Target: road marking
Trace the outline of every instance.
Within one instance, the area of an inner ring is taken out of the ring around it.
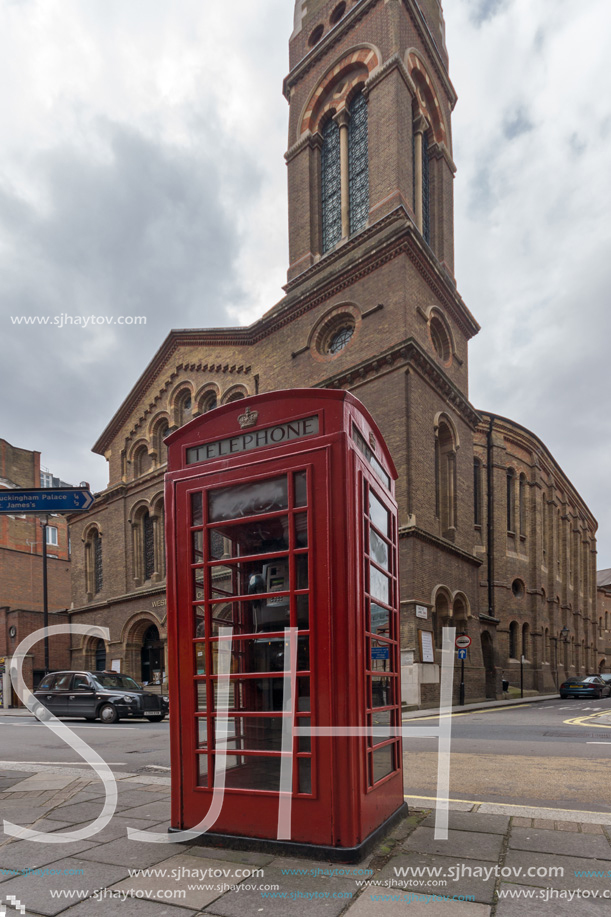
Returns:
[[[586,722],[609,714],[610,710],[606,710],[587,716],[582,716],[562,721],[563,723],[569,725],[582,726],[586,725]],[[611,729],[611,723],[603,724],[588,722],[587,725],[591,727],[607,729]]]
[[[561,811],[566,812],[572,812],[574,811],[575,815],[582,814],[608,817],[610,813],[586,810],[568,810],[564,809],[558,810],[552,807],[543,806],[525,805],[510,803],[499,803],[482,800],[476,801],[467,799],[443,798],[405,794],[404,799],[416,800],[415,799],[434,802],[440,801],[441,802],[462,803],[476,806],[485,805],[503,806],[508,808],[527,809],[538,809],[553,812]]]
[[[607,741],[587,741],[586,744],[587,744],[607,745],[611,746],[611,742]]]
[[[129,727],[125,726],[112,726],[101,724],[94,724],[82,725],[74,723],[70,721],[59,721],[75,729],[87,729],[91,728],[100,730],[102,727],[104,732],[105,732],[111,729],[118,729],[122,731],[133,730],[138,729],[138,726]],[[38,721],[33,722],[19,723],[0,723],[0,725],[4,725],[21,726],[21,727],[34,725],[35,726],[44,725]],[[143,727],[146,724],[138,724]]]
[[[68,762],[60,761],[56,762],[42,761],[12,761],[7,759],[0,761],[0,766],[4,764],[42,765],[53,767],[57,766],[78,767],[92,767],[86,762]],[[126,766],[126,762],[104,762],[108,765],[117,766]]]
[[[498,708],[489,708],[481,710],[468,711],[464,712],[454,712],[446,714],[438,714],[419,717],[414,717],[410,719],[403,719],[403,723],[411,722],[415,723],[421,720],[436,719],[452,716],[467,716],[483,714],[502,711],[504,710],[517,709],[525,706],[522,704],[517,704]]]

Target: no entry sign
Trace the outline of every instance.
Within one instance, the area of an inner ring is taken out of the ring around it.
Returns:
[[[471,644],[471,638],[466,635],[460,635],[455,638],[455,646],[460,649],[464,649],[468,648]]]

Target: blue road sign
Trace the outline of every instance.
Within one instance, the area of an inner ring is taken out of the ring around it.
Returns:
[[[51,513],[64,514],[87,511],[95,500],[89,490],[82,488],[35,488],[26,490],[18,489],[12,489],[0,490],[0,514],[10,514],[14,515],[29,514],[43,515]]]
[[[465,648],[458,648],[457,651],[457,655],[459,660],[463,660],[467,658],[467,649]]]
[[[381,647],[373,647],[371,650],[371,658],[379,660],[389,660],[389,647]]]

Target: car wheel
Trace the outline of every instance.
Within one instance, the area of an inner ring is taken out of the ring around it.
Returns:
[[[146,718],[149,722],[154,723],[158,723],[162,721],[165,717],[165,713],[160,715],[154,716],[147,716]]]
[[[99,711],[99,715],[100,721],[104,724],[113,724],[119,720],[119,716],[115,707],[111,704],[104,704]]]

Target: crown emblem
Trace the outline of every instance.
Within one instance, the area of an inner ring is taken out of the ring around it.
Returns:
[[[248,406],[243,414],[239,415],[238,420],[239,424],[242,429],[254,426],[257,422],[258,418],[258,411],[251,411]]]

